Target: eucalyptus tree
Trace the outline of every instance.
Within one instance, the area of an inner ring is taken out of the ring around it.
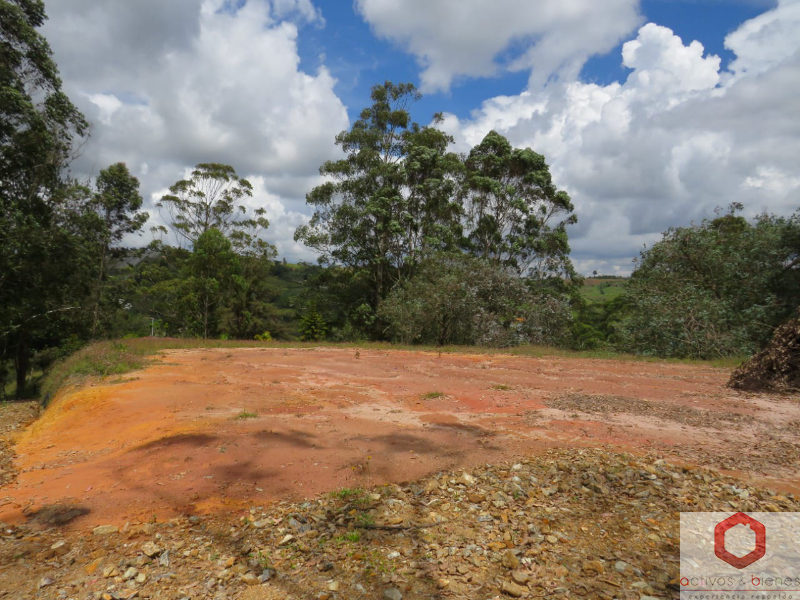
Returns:
[[[491,130],[476,147],[471,150],[466,158],[462,191],[465,216],[465,236],[467,248],[475,255],[498,264],[514,268],[519,272],[535,279],[557,278],[570,279],[576,276],[569,257],[567,226],[578,222],[569,195],[556,187],[544,157],[530,149],[513,148],[505,137]]]
[[[180,240],[193,245],[201,235],[213,228],[226,235],[246,219],[247,208],[245,204],[247,198],[252,197],[252,186],[249,181],[238,176],[232,166],[218,163],[203,163],[196,166],[188,179],[180,180],[168,189],[170,193],[162,197],[156,207],[165,208],[169,216],[170,225]]]
[[[459,210],[455,197],[455,180],[452,173],[459,165],[458,157],[446,151],[452,139],[434,127],[422,127],[412,121],[409,112],[411,104],[420,98],[419,91],[410,83],[394,84],[388,81],[372,88],[370,106],[364,109],[350,130],[341,132],[335,140],[346,156],[323,164],[319,172],[329,180],[313,189],[307,196],[307,202],[316,208],[310,222],[296,231],[295,238],[318,252],[322,263],[342,266],[350,271],[354,280],[365,281],[370,291],[369,310],[374,311],[399,278],[409,273],[427,249],[439,249],[453,244],[457,237],[453,232]]]
[[[104,282],[109,275],[110,259],[114,257],[121,258],[121,253],[118,247],[126,235],[140,232],[149,216],[146,212],[139,212],[143,201],[139,191],[139,180],[132,175],[124,163],[116,163],[101,171],[96,180],[96,190],[91,204],[100,219],[97,241],[99,255],[92,316],[91,335],[97,335]]]

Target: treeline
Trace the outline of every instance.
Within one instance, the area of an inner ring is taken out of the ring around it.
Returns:
[[[252,186],[227,164],[198,164],[188,178],[175,183],[157,205],[169,226],[149,229],[154,240],[142,248],[125,248],[125,242],[148,229],[138,181],[121,162],[102,170],[94,181],[76,182],[65,171],[88,128],[84,118],[65,96],[47,42],[36,30],[46,17],[39,0],[0,0],[3,56],[0,66],[0,333],[0,396],[13,372],[17,395],[24,395],[30,374],[91,339],[150,335],[240,339],[385,340],[425,344],[472,344],[498,346],[542,344],[584,349],[603,348],[651,355],[708,358],[751,353],[766,341],[774,327],[794,313],[800,297],[800,217],[783,218],[764,214],[753,223],[739,216],[740,206],[694,226],[668,230],[662,241],[641,253],[624,294],[607,303],[585,303],[580,294],[582,280],[570,262],[567,226],[577,221],[569,196],[554,185],[544,157],[530,149],[515,148],[501,135],[492,131],[466,155],[452,152],[453,139],[438,128],[438,114],[427,127],[411,121],[410,106],[420,97],[413,85],[387,82],[372,89],[371,103],[350,128],[336,137],[342,158],[321,165],[324,182],[306,196],[314,213],[308,224],[298,229],[294,238],[319,253],[319,265],[289,265],[276,260],[264,208],[251,209]]]

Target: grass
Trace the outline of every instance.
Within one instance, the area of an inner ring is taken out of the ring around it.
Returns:
[[[430,400],[440,398],[445,396],[445,394],[441,392],[437,391],[435,391],[426,393],[420,395],[420,399],[425,400]]]
[[[503,384],[493,385],[492,388],[493,390],[504,391],[508,391],[513,389],[511,386]]]
[[[242,420],[258,418],[258,414],[254,412],[250,412],[246,410],[242,410],[235,418],[235,419],[240,420]]]
[[[586,278],[580,294],[590,303],[603,303],[614,299],[624,293],[627,279],[623,278]]]
[[[344,541],[355,543],[359,542],[361,538],[361,533],[358,531],[353,531],[333,538],[338,542],[346,542]]]
[[[362,498],[366,495],[366,491],[360,488],[342,488],[342,489],[331,492],[331,497],[346,501],[353,501],[358,500]]]
[[[742,357],[706,361],[690,359],[666,359],[618,353],[606,350],[578,351],[539,346],[521,346],[509,348],[494,348],[467,346],[420,346],[374,342],[348,343],[316,342],[264,342],[245,340],[214,340],[167,338],[138,338],[119,341],[104,341],[92,343],[54,365],[43,377],[40,389],[42,398],[46,404],[62,387],[80,384],[90,379],[98,379],[126,374],[146,367],[155,355],[164,350],[210,348],[311,348],[320,347],[386,351],[405,351],[428,352],[440,354],[505,355],[538,358],[574,358],[693,364],[732,369],[742,363]],[[442,392],[435,391],[422,395],[422,399],[433,399],[445,396]]]

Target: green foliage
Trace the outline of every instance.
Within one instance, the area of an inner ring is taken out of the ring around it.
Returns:
[[[89,226],[86,197],[62,181],[61,172],[70,160],[74,138],[83,136],[87,128],[86,120],[62,91],[57,68],[47,41],[38,31],[47,18],[42,0],[0,0],[0,189],[0,362],[13,361],[17,396],[24,395],[32,355],[38,350],[54,346],[70,335],[70,314],[78,311],[88,287],[86,267],[89,257],[79,234]]]
[[[630,311],[618,328],[618,344],[623,349],[647,355],[706,358],[750,354],[766,343],[774,327],[788,318],[797,306],[800,295],[800,212],[788,219],[764,214],[751,223],[736,214],[743,207],[733,204],[729,213],[694,226],[667,230],[662,240],[642,253],[627,289]]]
[[[498,266],[495,262],[456,253],[437,255],[423,262],[416,275],[395,289],[381,306],[379,316],[386,324],[390,338],[406,343],[440,344],[473,344],[489,346],[510,346],[524,344],[558,344],[565,340],[571,318],[568,296],[556,288],[551,289],[540,282],[521,279],[514,269]]]
[[[252,195],[252,186],[248,181],[237,176],[232,166],[216,163],[204,163],[196,166],[189,179],[176,182],[170,189],[170,193],[161,198],[157,206],[166,209],[170,217],[170,225],[177,235],[192,244],[204,233],[213,228],[225,233],[242,222],[246,209],[243,204],[244,200]]]
[[[327,332],[327,326],[322,316],[317,311],[315,307],[311,304],[302,314],[300,326],[301,339],[304,341],[318,341],[324,339]]]
[[[538,279],[555,276],[571,279],[577,278],[569,256],[566,226],[577,222],[573,206],[566,192],[557,190],[543,156],[530,149],[514,149],[505,137],[491,130],[479,144],[471,150],[465,162],[464,186],[462,190],[466,218],[465,241],[470,251],[487,260],[515,269]]]
[[[541,281],[543,286],[574,287],[580,280],[570,263],[566,226],[577,221],[568,195],[554,186],[544,157],[528,149],[514,149],[504,137],[493,131],[465,158],[448,151],[453,139],[437,128],[442,116],[434,115],[432,126],[424,127],[410,121],[409,104],[420,97],[413,85],[387,82],[372,89],[372,105],[362,112],[359,120],[335,138],[346,158],[325,163],[320,171],[330,179],[307,194],[307,202],[316,209],[310,222],[296,231],[295,238],[320,253],[320,262],[335,269],[313,282],[319,292],[314,301],[325,308],[335,339],[381,338],[386,332],[380,305],[397,287],[413,277],[423,262],[436,253],[461,251]]]
[[[256,334],[254,337],[255,340],[265,342],[272,341],[272,337],[269,331],[266,331],[260,334]]]
[[[454,199],[455,182],[452,176],[460,164],[457,156],[446,151],[452,139],[441,131],[411,122],[408,107],[421,96],[411,84],[395,85],[388,81],[372,88],[372,105],[364,110],[350,129],[339,134],[335,140],[345,153],[345,158],[325,163],[319,171],[331,179],[308,193],[307,202],[316,208],[311,221],[296,231],[295,239],[318,251],[324,264],[343,265],[357,285],[366,288],[366,304],[374,311],[400,276],[412,269],[416,261],[427,252],[452,245],[457,238],[459,208]]]

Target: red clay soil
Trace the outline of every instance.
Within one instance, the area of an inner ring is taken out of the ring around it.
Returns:
[[[165,351],[148,369],[130,375],[124,382],[91,386],[60,395],[44,415],[16,440],[18,480],[0,491],[0,520],[11,523],[30,518],[44,507],[67,506],[89,511],[73,525],[120,524],[187,514],[232,511],[282,498],[299,499],[332,490],[406,481],[443,470],[494,462],[555,447],[614,447],[636,452],[654,451],[672,460],[712,467],[782,490],[800,490],[800,405],[797,398],[748,395],[725,388],[728,370],[695,365],[588,359],[515,357],[504,355],[459,355],[401,351],[251,348]]]

